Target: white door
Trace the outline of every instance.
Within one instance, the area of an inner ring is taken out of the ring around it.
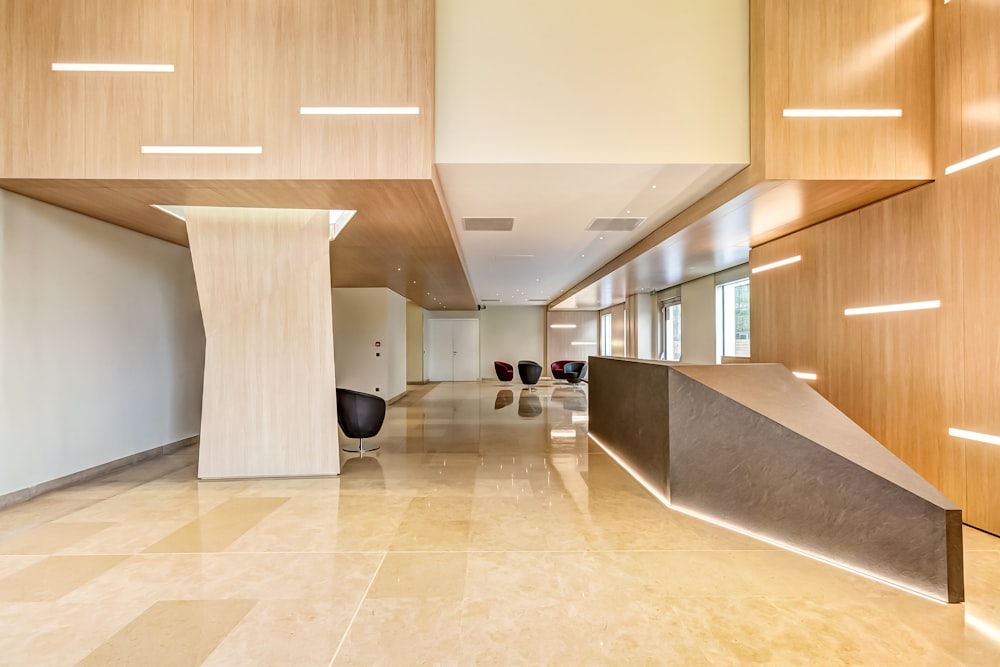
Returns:
[[[453,381],[477,381],[479,377],[479,320],[467,319],[469,320],[454,320],[453,337]]]
[[[479,359],[479,321],[472,319],[433,319],[428,321],[427,339],[428,349],[427,367],[429,381],[478,381]]]

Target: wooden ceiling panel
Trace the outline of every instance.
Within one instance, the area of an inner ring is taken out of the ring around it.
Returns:
[[[273,181],[165,180],[81,180],[1,179],[0,187],[183,246],[188,245],[186,225],[180,220],[153,208],[152,204],[265,208],[337,209],[358,211],[350,223],[330,245],[331,279],[333,287],[387,287],[427,309],[473,310],[476,304],[449,219],[432,180]]]

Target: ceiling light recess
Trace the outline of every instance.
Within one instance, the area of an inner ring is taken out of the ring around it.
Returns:
[[[948,175],[964,169],[1000,156],[1000,147],[998,147],[957,163],[950,165],[945,168],[945,174]]]
[[[783,109],[783,116],[793,118],[898,118],[902,116],[902,109]]]
[[[780,260],[751,269],[751,273],[758,273],[795,263],[801,261],[801,255],[797,255],[795,256]]]
[[[125,64],[103,63],[52,63],[52,71],[73,72],[126,72],[149,73],[170,73],[174,72],[174,64]]]
[[[351,107],[341,106],[319,107],[308,107],[304,106],[300,108],[300,115],[419,115],[420,111],[419,107],[400,107],[378,106],[355,106]]]
[[[977,432],[954,428],[949,428],[948,432],[950,436],[971,440],[988,444],[1000,445],[1000,436],[986,434]]]
[[[141,154],[170,154],[215,155],[258,155],[262,154],[262,146],[203,146],[141,146]]]
[[[877,306],[853,308],[848,308],[844,310],[844,315],[849,316],[882,313],[907,311],[931,309],[939,308],[941,304],[939,300],[893,304]]]

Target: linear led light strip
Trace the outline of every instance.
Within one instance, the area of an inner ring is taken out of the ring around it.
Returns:
[[[798,255],[780,260],[751,269],[751,273],[758,273],[795,263],[801,261],[801,255]]]
[[[174,72],[174,64],[122,64],[100,63],[52,63],[52,71],[77,72],[145,72],[149,73],[166,72],[170,73]]]
[[[800,372],[794,372],[793,370],[793,375],[799,379],[808,380],[816,380],[818,376],[814,373]]]
[[[419,107],[365,107],[300,107],[300,115],[419,115],[420,111]]]
[[[877,306],[853,308],[848,308],[844,310],[844,315],[847,316],[881,313],[933,309],[939,308],[942,303],[938,300],[915,302]]]
[[[886,118],[888,117],[897,118],[902,116],[902,109],[783,109],[783,117],[808,118]]]
[[[588,436],[610,457],[657,499],[668,508],[690,516],[778,547],[864,577],[942,605],[948,604],[940,599],[922,591],[902,585],[874,574],[799,548],[778,540],[753,532],[741,527],[671,503],[663,494],[652,487],[629,465],[592,434],[588,432]]]
[[[576,346],[586,346],[591,345],[596,346],[596,341],[573,341],[572,340],[571,345]]]
[[[993,435],[986,434],[955,428],[949,428],[948,432],[950,436],[996,445],[1000,445],[1000,437]]]
[[[577,328],[577,324],[551,324],[549,328],[556,329],[573,329]]]
[[[262,154],[262,146],[141,146],[141,154],[226,154],[257,155]]]
[[[1000,147],[999,147],[965,160],[951,165],[945,168],[945,174],[949,175],[958,171],[1000,156]]]

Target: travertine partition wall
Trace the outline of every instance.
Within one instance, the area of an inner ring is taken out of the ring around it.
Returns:
[[[321,211],[188,207],[185,211],[206,335],[206,353],[199,478],[217,478],[338,474],[340,470],[335,395],[334,358],[329,260],[329,212]]]

